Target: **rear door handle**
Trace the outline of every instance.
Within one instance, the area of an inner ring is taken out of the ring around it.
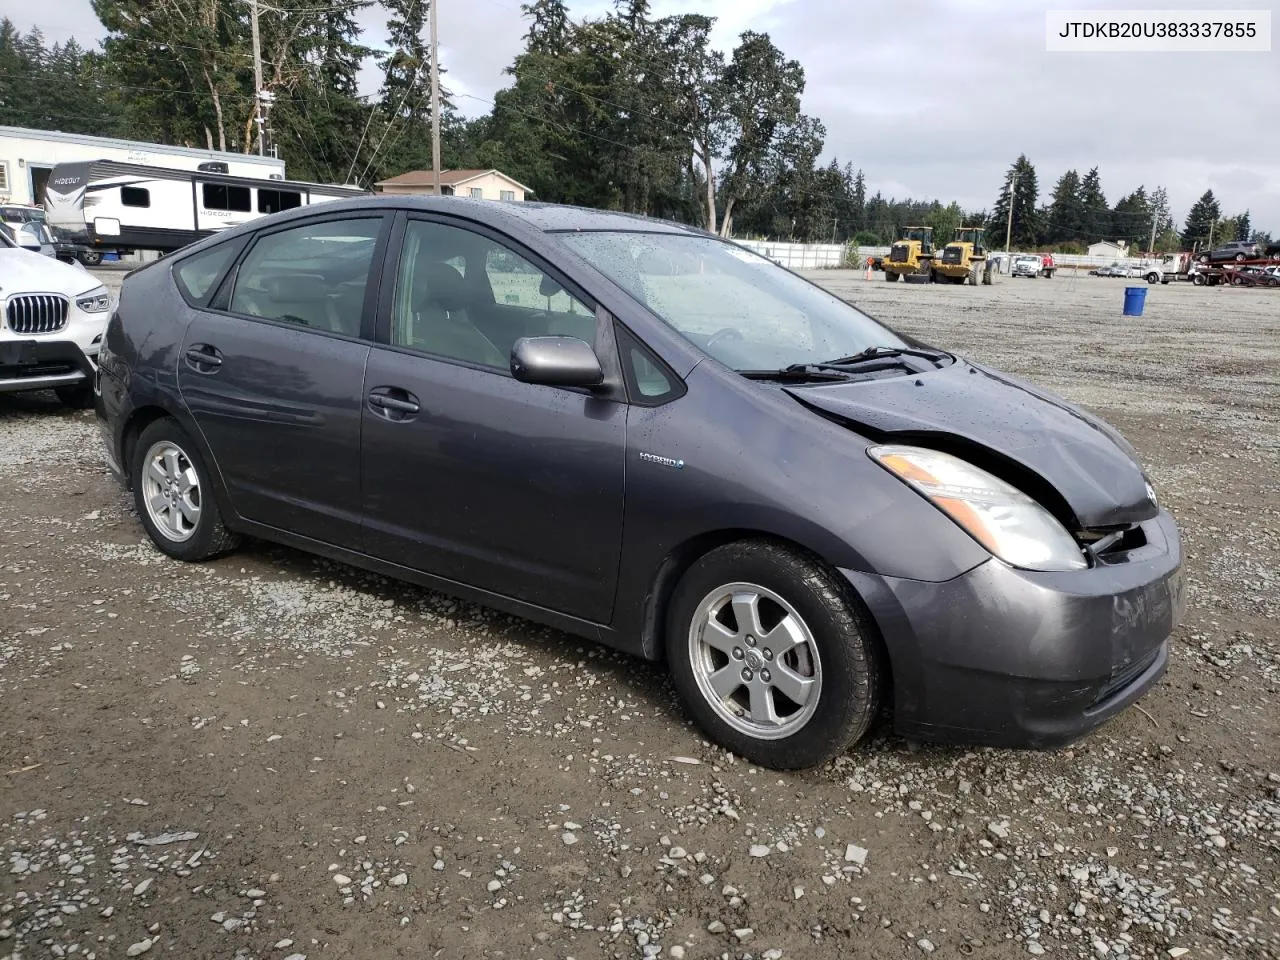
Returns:
[[[214,346],[207,344],[197,344],[187,350],[185,355],[188,365],[198,372],[203,373],[214,373],[221,367],[223,361],[221,353]]]
[[[369,407],[377,414],[389,420],[401,421],[411,419],[421,411],[421,406],[417,398],[406,390],[394,387],[377,387],[368,394]]]

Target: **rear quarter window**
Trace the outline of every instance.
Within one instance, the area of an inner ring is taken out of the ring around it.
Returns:
[[[203,305],[207,303],[218,283],[245,244],[244,238],[218,244],[206,250],[183,259],[173,267],[173,276],[180,291],[186,300],[193,305]]]

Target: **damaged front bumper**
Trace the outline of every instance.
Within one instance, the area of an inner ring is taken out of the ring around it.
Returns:
[[[1184,603],[1179,534],[1171,516],[1165,511],[1141,525],[1143,545],[1097,559],[1087,571],[1044,573],[1015,569],[995,558],[950,581],[935,583],[842,571],[866,603],[885,640],[893,670],[895,728],[901,734],[922,739],[1008,747],[1055,747],[1084,735],[1140,698],[1162,676],[1167,664],[1169,638],[1182,615]]]

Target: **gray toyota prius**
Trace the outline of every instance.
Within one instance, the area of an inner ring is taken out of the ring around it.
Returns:
[[[1161,677],[1183,602],[1180,538],[1130,445],[1106,423],[1040,388],[899,333],[756,253],[693,228],[644,218],[553,205],[446,198],[363,198],[302,207],[217,234],[128,275],[100,355],[96,403],[113,467],[132,490],[139,518],[159,550],[182,561],[203,561],[233,549],[242,535],[269,539],[478,602],[666,663],[687,710],[711,739],[756,763],[781,769],[812,766],[852,746],[886,707],[896,730],[911,737],[985,745],[1048,747],[1074,740],[1134,702]]]

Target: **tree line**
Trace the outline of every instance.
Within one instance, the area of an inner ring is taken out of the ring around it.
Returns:
[[[573,19],[563,0],[532,0],[521,7],[529,24],[522,50],[506,70],[511,83],[489,99],[451,94],[443,65],[442,151],[444,168],[497,168],[531,188],[537,199],[641,213],[694,223],[727,235],[875,245],[889,243],[908,225],[927,224],[944,243],[956,226],[989,223],[992,243],[1002,244],[1011,196],[1015,246],[1081,244],[1105,237],[1138,238],[1155,217],[1161,241],[1177,243],[1163,190],[1139,190],[1108,207],[1096,171],[1063,174],[1048,205],[1040,206],[1034,168],[1024,156],[1014,164],[992,211],[963,210],[959,203],[869,194],[863,171],[836,159],[821,163],[826,128],[800,109],[806,73],[762,32],[746,31],[727,55],[710,46],[713,18],[694,14],[655,17],[647,0],[620,0],[602,16]],[[259,28],[265,98],[256,96],[249,5],[238,0],[91,0],[107,35],[99,50],[46,42],[37,28],[23,34],[7,19],[0,21],[0,124],[255,153],[260,129],[293,178],[365,186],[411,169],[430,169],[430,48],[425,42],[428,0],[382,0],[390,43],[377,51],[363,45],[356,12],[371,1],[275,0],[260,7]],[[356,78],[370,56],[382,74],[378,93],[362,98]],[[1216,236],[1225,237],[1219,211],[1212,203],[1195,222],[1213,213]],[[465,96],[470,109],[465,117],[456,102]]]
[[[1110,205],[1103,190],[1098,167],[1094,167],[1081,176],[1077,170],[1068,170],[1057,179],[1048,203],[1040,204],[1036,169],[1023,154],[1008,169],[988,223],[992,243],[1003,246],[1006,235],[1011,235],[1011,246],[1018,249],[1047,248],[1066,253],[1082,253],[1088,245],[1103,239],[1127,243],[1134,249],[1164,253],[1185,249],[1202,249],[1231,240],[1270,240],[1270,234],[1253,228],[1249,211],[1225,218],[1212,190],[1207,190],[1190,210],[1181,230],[1176,227],[1165,188],[1157,186],[1148,193],[1144,184]]]

